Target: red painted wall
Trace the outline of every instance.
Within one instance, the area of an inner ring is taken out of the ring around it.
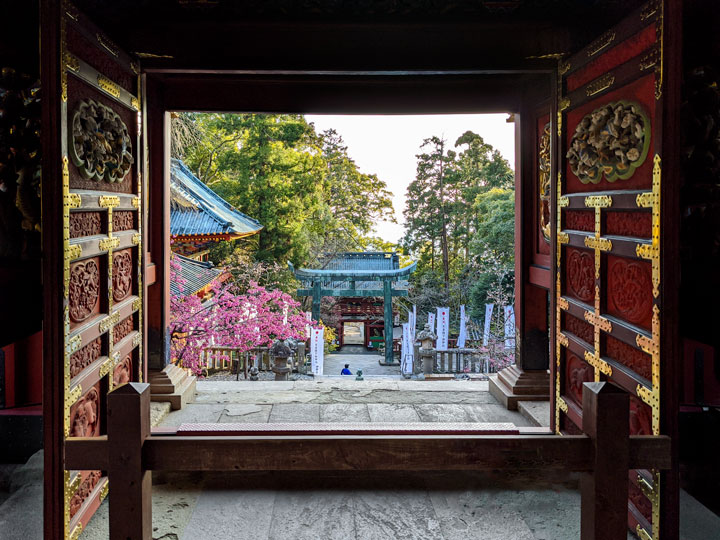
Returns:
[[[2,348],[5,355],[5,362],[6,408],[27,406],[42,403],[42,332],[37,332],[31,336]]]

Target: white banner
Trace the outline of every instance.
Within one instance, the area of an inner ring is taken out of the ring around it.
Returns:
[[[431,331],[437,334],[435,324],[435,314],[433,313],[429,313],[428,316],[428,322]]]
[[[312,373],[316,376],[323,375],[324,353],[324,328],[318,328],[320,329],[313,328],[311,331],[310,354],[311,352],[311,367]]]
[[[437,342],[436,346],[437,350],[444,351],[448,349],[449,325],[449,307],[439,307],[437,310]]]
[[[412,345],[410,339],[410,323],[403,323],[402,343],[401,356],[402,373],[407,374],[412,373]],[[409,318],[413,317],[409,312]]]
[[[485,314],[484,328],[483,335],[483,346],[487,346],[489,341],[490,333],[490,326],[491,320],[494,304],[485,304],[486,309]]]
[[[459,334],[457,342],[457,348],[464,348],[466,344],[467,335],[466,323],[465,306],[461,304],[460,309],[460,323]]]
[[[505,326],[505,349],[511,349],[515,347],[515,327],[514,306],[504,306]]]
[[[287,327],[288,321],[288,317],[289,307],[287,303],[288,302],[283,302],[283,325]]]
[[[309,339],[311,336],[311,328],[310,323],[312,319],[312,313],[310,312],[305,312],[305,317],[307,322],[305,327],[306,329],[306,339]]]

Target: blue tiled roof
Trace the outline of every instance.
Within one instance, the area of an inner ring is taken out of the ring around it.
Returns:
[[[397,279],[393,281],[393,287],[397,290],[407,289],[410,285],[407,280],[402,278],[415,270],[416,262],[400,270],[399,255],[395,252],[345,252],[326,257],[321,263],[322,269],[299,269],[294,273],[304,287],[311,287],[313,279],[331,279],[344,272],[391,272],[397,275]],[[325,281],[327,287],[333,289],[349,289],[354,287],[355,289],[382,290],[383,284],[381,280],[375,279],[365,281],[359,277],[353,281],[347,277],[342,281]]]
[[[179,160],[173,159],[171,165],[171,190],[173,199],[182,200],[180,204],[171,204],[171,234],[175,236],[192,235],[234,234],[245,236],[259,232],[263,226],[257,221],[240,212],[213,191],[201,181]]]
[[[323,269],[328,270],[396,270],[400,268],[398,254],[394,252],[346,252],[336,254],[328,260],[323,261]]]
[[[181,285],[172,279],[170,285],[172,295],[176,295],[189,296],[196,293],[208,285],[214,280],[219,278],[223,274],[223,270],[214,267],[212,263],[197,261],[175,253],[180,270],[180,277],[186,282]]]

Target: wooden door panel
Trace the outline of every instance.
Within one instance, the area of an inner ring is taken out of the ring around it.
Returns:
[[[119,384],[144,379],[142,341],[143,323],[142,176],[140,79],[138,66],[77,10],[68,5],[62,17],[60,47],[61,69],[61,121],[62,200],[43,203],[62,205],[64,268],[63,290],[51,293],[63,295],[64,321],[47,321],[59,325],[64,337],[63,417],[64,430],[60,447],[68,437],[94,437],[106,434],[106,394]],[[101,471],[64,471],[64,537],[76,539],[108,492],[109,484]]]
[[[582,423],[582,383],[609,379],[630,393],[630,430],[632,434],[660,434],[660,289],[660,221],[662,85],[661,57],[662,39],[662,4],[651,1],[560,66],[558,101],[558,179],[556,189],[556,285],[554,429],[559,433],[577,434]],[[653,471],[630,471],[628,526],[643,539],[659,539],[660,476]]]

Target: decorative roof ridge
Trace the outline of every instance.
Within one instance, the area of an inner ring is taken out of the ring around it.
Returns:
[[[201,180],[185,165],[183,161],[177,158],[171,158],[171,167],[176,167],[186,175],[198,188],[202,190],[221,205],[227,209],[236,213],[259,226],[258,230],[263,228],[263,225],[257,220],[241,212],[214,191]],[[207,208],[211,213],[213,209]]]

